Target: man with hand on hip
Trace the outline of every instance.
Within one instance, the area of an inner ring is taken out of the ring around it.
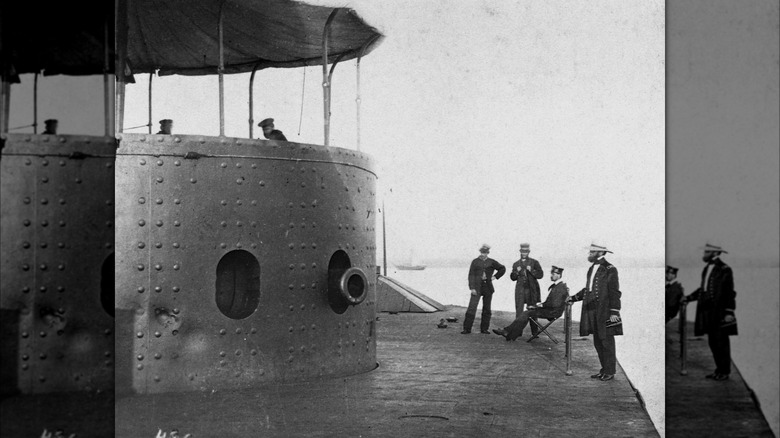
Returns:
[[[481,333],[489,334],[491,311],[492,296],[494,292],[492,281],[495,272],[495,279],[501,278],[506,271],[506,267],[495,260],[488,257],[490,246],[484,243],[479,249],[480,255],[472,261],[469,271],[468,280],[471,295],[469,304],[465,316],[462,334],[470,334],[475,317],[477,307],[481,297],[483,302],[480,328]]]

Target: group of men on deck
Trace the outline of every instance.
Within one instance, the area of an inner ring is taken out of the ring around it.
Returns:
[[[589,247],[588,260],[592,264],[587,274],[586,287],[569,297],[569,288],[561,279],[564,269],[553,265],[550,274],[551,284],[546,302],[541,302],[539,281],[543,276],[543,271],[538,261],[529,257],[530,245],[524,242],[520,247],[520,259],[513,264],[509,277],[516,282],[515,297],[516,318],[509,326],[492,331],[511,342],[521,336],[530,320],[532,336],[538,335],[539,325],[536,318],[554,319],[561,316],[568,302],[583,301],[580,325],[580,336],[592,335],[601,366],[600,372],[590,377],[604,381],[613,379],[616,371],[615,336],[623,334],[620,316],[621,298],[617,269],[603,257],[608,253],[613,253],[604,246],[593,244]],[[481,333],[489,334],[492,298],[495,290],[491,280],[501,278],[506,272],[506,267],[489,257],[490,246],[484,243],[479,249],[480,255],[471,262],[468,278],[471,295],[461,334],[470,334],[475,319],[477,306],[482,299]]]

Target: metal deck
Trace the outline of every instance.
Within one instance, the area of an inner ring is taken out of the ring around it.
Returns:
[[[573,342],[573,376],[565,376],[564,343],[554,344],[546,337],[527,343],[528,334],[514,343],[492,334],[460,335],[465,308],[448,306],[445,311],[433,313],[379,313],[377,323],[379,368],[356,376],[271,385],[236,391],[151,394],[118,398],[116,406],[117,437],[141,437],[176,430],[180,436],[190,433],[194,437],[305,436],[309,437],[332,436],[501,436],[659,436],[648,415],[621,368],[613,381],[603,382],[588,378],[600,368],[590,338],[575,338]],[[494,326],[510,322],[515,314],[508,312],[494,312]],[[443,330],[436,327],[440,318],[456,317],[460,320]],[[558,321],[553,329],[562,337],[563,323]]]
[[[752,392],[733,363],[729,380],[717,382],[703,377],[714,370],[714,362],[706,337],[693,337],[693,322],[688,322],[687,376],[681,376],[680,345],[678,320],[676,319],[666,325],[666,424],[667,437],[709,436],[748,437],[773,437],[771,430],[759,407],[753,397]]]

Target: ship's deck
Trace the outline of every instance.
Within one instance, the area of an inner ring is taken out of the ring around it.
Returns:
[[[665,375],[666,387],[666,429],[668,437],[707,436],[752,437],[774,437],[773,433],[755,401],[751,395],[751,391],[734,365],[729,380],[717,382],[703,377],[714,370],[714,362],[706,337],[698,338],[693,336],[693,323],[689,321],[687,331],[688,346],[687,363],[688,376],[680,375],[681,368],[678,320],[676,319],[666,325],[666,371]]]
[[[116,432],[119,437],[155,437],[160,432],[178,431],[179,438],[190,432],[192,438],[211,437],[299,436],[316,437],[398,436],[409,437],[519,436],[528,437],[591,436],[659,436],[620,366],[615,380],[603,382],[588,378],[600,367],[590,338],[573,338],[573,376],[565,376],[564,343],[555,344],[544,336],[528,344],[529,328],[523,338],[511,343],[493,334],[460,335],[465,308],[448,306],[444,312],[427,313],[378,314],[378,369],[351,377],[267,386],[236,391],[176,393],[121,397],[116,400]],[[45,426],[49,432],[58,427],[81,438],[107,436],[111,405],[109,397],[83,393],[18,397],[3,400],[3,418],[16,421],[3,421],[3,436],[39,436]],[[679,422],[680,407],[668,401],[674,422],[667,424],[667,430],[688,426]],[[493,327],[509,323],[515,314],[508,312],[493,312]],[[710,383],[696,377],[697,353],[692,353],[690,381],[697,384]],[[446,330],[435,327],[441,318],[458,317]],[[551,331],[563,341],[563,321],[556,322]],[[720,388],[745,388],[736,378]],[[667,370],[667,379],[678,379]],[[480,326],[478,313],[475,328]],[[679,394],[676,400],[686,400]]]
[[[447,329],[436,328],[439,319],[454,316],[462,322],[465,308],[448,306],[446,311],[431,313],[380,313],[378,324],[378,359],[381,367],[371,372],[346,378],[278,385],[228,392],[144,395],[117,399],[117,437],[155,436],[158,431],[178,430],[180,436],[190,432],[193,437],[314,436],[427,436],[659,436],[621,368],[613,381],[603,382],[588,378],[600,367],[590,338],[575,338],[573,345],[573,376],[565,376],[564,343],[554,344],[546,336],[527,344],[528,335],[510,344],[497,335],[470,334],[461,336],[461,323],[450,323]],[[494,312],[494,325],[511,322],[514,313]],[[553,334],[563,340],[562,321],[556,322]]]

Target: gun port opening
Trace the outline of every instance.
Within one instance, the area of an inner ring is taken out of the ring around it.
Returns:
[[[215,298],[217,306],[221,313],[231,319],[245,319],[255,312],[259,304],[260,294],[260,268],[258,260],[249,252],[242,250],[235,250],[229,252],[222,257],[217,265],[216,288]]]

